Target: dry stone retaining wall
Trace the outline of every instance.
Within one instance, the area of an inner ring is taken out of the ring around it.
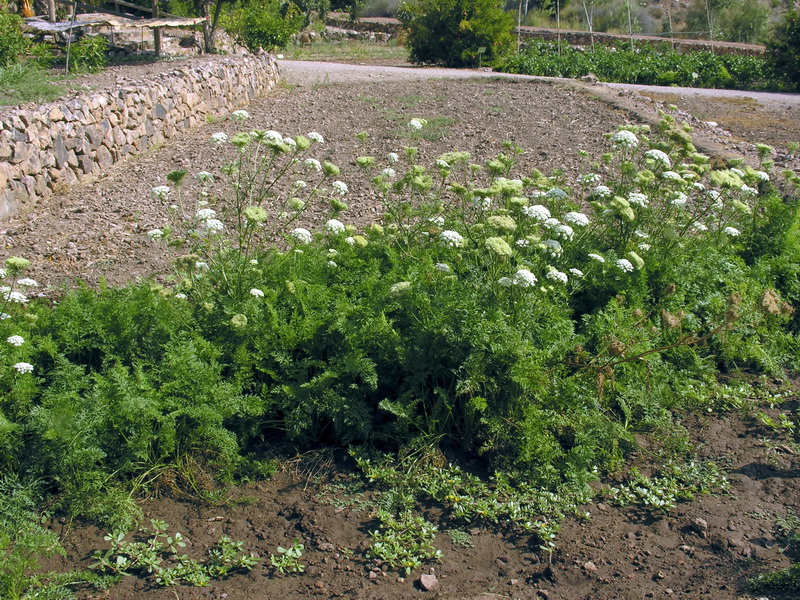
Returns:
[[[261,54],[232,58],[208,58],[167,72],[150,80],[102,92],[96,92],[65,101],[11,111],[0,117],[0,218],[14,213],[26,202],[52,195],[55,185],[75,183],[87,177],[98,176],[111,165],[160,143],[176,134],[204,123],[209,115],[222,116],[267,93],[279,79],[277,63],[272,55]]]

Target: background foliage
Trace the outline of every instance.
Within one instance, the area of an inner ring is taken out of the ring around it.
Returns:
[[[491,62],[510,48],[512,40],[513,17],[502,9],[502,3],[495,0],[413,0],[402,4],[398,16],[404,26],[410,61],[417,64],[437,64],[449,67],[477,66],[479,59],[478,48],[485,48],[484,60]]]

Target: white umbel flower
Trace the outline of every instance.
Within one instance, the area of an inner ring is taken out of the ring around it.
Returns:
[[[620,130],[611,136],[611,141],[618,146],[627,149],[635,149],[639,144],[639,139],[633,132],[626,130]]]
[[[312,242],[313,236],[307,229],[303,228],[295,228],[290,232],[290,236],[297,242],[303,244],[308,244]]]
[[[9,337],[8,337],[6,341],[10,344],[17,347],[21,346],[24,342],[25,341],[23,337],[18,335],[13,335]]]
[[[512,279],[512,283],[516,286],[524,288],[533,287],[537,283],[537,279],[533,273],[527,269],[522,268],[518,270],[514,275]]]
[[[463,244],[464,240],[462,236],[458,232],[450,230],[445,230],[440,233],[438,237],[441,242],[445,245],[451,247],[459,247]]]

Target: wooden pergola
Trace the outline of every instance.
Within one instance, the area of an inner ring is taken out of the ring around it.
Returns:
[[[112,0],[116,10],[89,5],[77,0],[48,0],[48,15],[47,19],[40,17],[26,18],[26,25],[39,31],[48,32],[70,32],[74,29],[92,26],[108,26],[113,28],[145,28],[153,30],[154,47],[156,56],[161,56],[161,27],[191,27],[208,20],[208,17],[187,18],[160,12],[157,0],[151,0],[151,7],[146,7],[131,3],[124,0]],[[56,2],[66,5],[71,8],[71,20],[63,22],[56,21],[55,12]],[[151,14],[152,18],[140,18],[121,11],[120,6]],[[77,19],[77,13],[78,9],[92,11],[82,14],[82,19]]]

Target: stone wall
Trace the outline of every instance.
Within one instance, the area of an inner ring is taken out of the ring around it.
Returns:
[[[140,83],[126,83],[123,87],[91,93],[68,100],[5,112],[0,117],[0,219],[15,212],[28,201],[51,196],[56,185],[76,183],[87,177],[97,176],[114,164],[164,141],[179,132],[188,130],[205,123],[208,116],[221,117],[265,94],[277,83],[279,76],[277,63],[271,54],[229,58],[211,57],[193,61]]]

